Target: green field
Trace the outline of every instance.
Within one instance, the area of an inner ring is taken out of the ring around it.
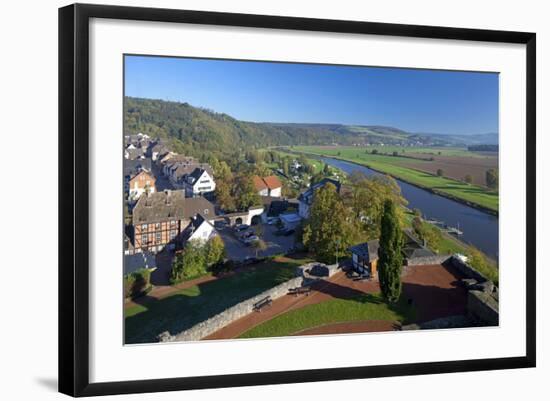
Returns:
[[[444,177],[440,177],[421,171],[399,165],[399,157],[367,153],[365,152],[365,148],[358,149],[357,147],[340,147],[330,148],[310,146],[297,146],[292,148],[295,151],[337,158],[353,162],[364,165],[373,169],[418,186],[426,188],[445,195],[477,205],[493,211],[498,212],[498,194],[485,188]],[[454,153],[455,156],[467,151],[456,148],[445,149],[440,152]],[[422,150],[426,150],[429,148],[414,148],[415,151]],[[440,151],[438,147],[431,151]],[[384,147],[385,151],[392,147]]]
[[[291,335],[303,330],[328,324],[370,320],[382,320],[405,323],[414,320],[415,314],[414,307],[407,305],[404,299],[394,305],[387,304],[379,294],[363,294],[354,299],[334,299],[308,306],[282,314],[253,328],[242,334],[239,338],[277,337]]]
[[[125,309],[125,340],[126,344],[156,342],[156,336],[165,331],[175,334],[184,330],[221,312],[229,307],[252,297],[262,292],[294,277],[295,267],[311,261],[307,259],[293,259],[286,257],[278,257],[257,265],[255,267],[228,277],[209,282],[178,291],[160,300],[152,299],[141,300],[139,305],[131,307]]]

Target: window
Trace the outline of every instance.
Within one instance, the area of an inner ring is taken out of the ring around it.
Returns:
[[[204,214],[207,215],[208,215],[209,211],[208,209],[204,209]]]
[[[142,245],[148,244],[147,243],[147,236],[148,235],[144,234],[142,236]]]
[[[176,230],[171,230],[170,233],[170,239],[172,240],[176,237],[177,233]]]
[[[158,231],[155,235],[156,243],[160,243],[161,241],[161,233],[159,232]]]
[[[147,229],[147,224],[142,224],[142,226],[141,227],[143,231],[146,231]]]
[[[155,225],[155,229],[158,230],[160,229],[160,223],[156,223]]]
[[[176,225],[176,221],[170,221],[170,225],[171,227],[175,227]]]

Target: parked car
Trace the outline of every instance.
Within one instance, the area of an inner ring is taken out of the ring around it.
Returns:
[[[240,224],[236,226],[235,225],[235,230],[236,232],[240,232],[245,230],[249,228],[249,225],[244,224]]]
[[[254,235],[244,238],[243,242],[247,245],[251,245],[253,242],[258,241],[259,241],[259,237],[255,235]]]
[[[293,229],[289,229],[283,228],[274,232],[275,235],[280,236],[289,236],[295,233],[295,230]]]
[[[248,231],[241,231],[241,232],[237,234],[238,238],[242,240],[243,239],[255,234],[254,231],[250,230],[246,230]]]
[[[219,221],[215,221],[214,226],[218,229],[223,229],[227,227],[227,223],[226,222],[222,220],[217,220]]]

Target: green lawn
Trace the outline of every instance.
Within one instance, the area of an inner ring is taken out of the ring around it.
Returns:
[[[278,316],[257,326],[242,334],[239,338],[277,337],[290,335],[306,329],[333,323],[340,323],[354,321],[375,320],[398,321],[403,323],[414,321],[415,313],[414,307],[407,305],[404,299],[394,305],[387,304],[380,295],[363,294],[353,299],[333,299],[317,304],[307,306]]]
[[[141,300],[139,305],[125,309],[125,344],[155,342],[158,334],[167,330],[174,335],[221,312],[229,307],[241,302],[294,277],[296,266],[309,262],[309,259],[293,259],[286,257],[278,257],[260,264],[253,268],[231,276],[178,291],[171,295],[159,300],[145,298]]]
[[[380,155],[373,155],[365,152],[364,148],[359,149],[347,147],[331,148],[323,148],[311,146],[297,146],[293,150],[325,156],[334,157],[364,165],[381,172],[386,173],[415,185],[430,189],[460,199],[473,203],[494,211],[498,211],[498,206],[499,198],[498,194],[485,188],[443,177],[439,177],[422,171],[399,165],[399,157]],[[450,148],[447,152],[451,152]]]

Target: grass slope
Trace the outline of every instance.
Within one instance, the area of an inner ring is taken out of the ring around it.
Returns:
[[[151,299],[142,299],[139,305],[125,309],[125,344],[156,342],[156,336],[167,330],[174,335],[221,312],[229,307],[241,302],[294,277],[296,266],[309,262],[309,259],[293,259],[285,257],[278,257],[260,264],[253,268],[233,275],[178,291],[167,297],[159,300]]]
[[[387,304],[380,295],[365,294],[354,299],[347,300],[343,299],[334,299],[308,306],[282,314],[253,328],[242,334],[239,338],[277,337],[290,335],[306,329],[328,324],[354,321],[379,320],[406,322],[414,320],[415,313],[414,308],[406,304],[404,299],[394,305]]]

